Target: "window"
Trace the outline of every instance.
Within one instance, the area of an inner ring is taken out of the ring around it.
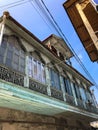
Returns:
[[[80,90],[82,100],[87,101],[87,100],[84,88],[80,88],[79,90]]]
[[[71,83],[69,79],[67,78],[68,79],[64,78],[63,80],[64,80],[65,92],[69,94],[69,95],[73,95],[72,92]]]
[[[36,60],[32,58],[34,57],[30,56],[29,57],[28,70],[28,72],[29,76],[43,83],[45,83],[46,79],[45,73],[45,69],[44,65],[40,62],[39,62]]]
[[[33,69],[32,58],[33,57],[29,56],[28,69],[28,73],[30,77],[33,77]]]
[[[8,36],[4,35],[3,38],[2,43],[0,49],[0,63],[2,63],[9,67],[21,72],[24,73],[25,67],[25,53],[21,48],[19,45],[19,43],[18,38],[17,38],[14,36]]]
[[[37,61],[35,60],[33,60],[34,69],[33,72],[33,77],[36,79],[38,79],[37,74]]]
[[[56,88],[60,90],[61,89],[60,82],[59,74],[53,70],[51,69],[50,70],[51,83],[51,86]]]
[[[75,83],[73,83],[73,85],[75,92],[77,98],[80,99],[81,99],[81,96],[79,88],[77,84]]]
[[[46,81],[45,68],[43,64],[42,66],[42,82],[45,83]]]

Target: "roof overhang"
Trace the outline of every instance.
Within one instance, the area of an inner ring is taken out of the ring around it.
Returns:
[[[81,4],[79,0],[67,0],[63,5],[73,25],[82,43],[88,54],[90,58],[93,62],[96,61],[98,61],[98,45],[97,47],[98,42],[98,33],[96,33],[98,30],[98,14],[95,10],[90,2],[85,0],[81,0]],[[91,35],[91,33],[88,32],[87,28],[84,23],[82,18],[81,17],[79,12],[76,7],[76,3],[77,3],[81,6],[82,5],[82,10],[89,22],[93,30],[93,32]],[[95,40],[93,37],[94,35],[97,39],[94,43],[94,39]],[[90,36],[92,35],[92,37]]]
[[[53,34],[51,35],[43,41],[43,44],[47,45],[49,41],[51,45],[55,47],[55,49],[59,50],[63,55],[69,59],[69,58],[73,57],[73,54],[69,47],[67,45],[65,41],[61,38]]]

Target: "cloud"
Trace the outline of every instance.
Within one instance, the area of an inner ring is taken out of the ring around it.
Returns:
[[[81,61],[83,60],[83,58],[82,54],[79,54],[78,56]]]

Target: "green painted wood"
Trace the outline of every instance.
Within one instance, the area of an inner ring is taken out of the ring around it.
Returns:
[[[68,105],[66,102],[55,99],[49,96],[38,93],[39,92],[32,91],[27,88],[22,87],[11,83],[9,83],[0,79],[0,106],[5,107],[12,108],[14,109],[28,111],[40,114],[51,115],[59,114],[65,112],[65,113],[67,112],[71,112],[80,114],[94,118],[98,118],[98,115],[93,113],[88,112],[80,109],[79,108]]]

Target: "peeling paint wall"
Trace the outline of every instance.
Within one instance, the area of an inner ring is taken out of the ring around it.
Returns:
[[[87,126],[83,124],[82,126],[82,123],[84,122],[79,123],[79,121],[73,120],[65,118],[52,116],[47,116],[35,114],[22,111],[20,111],[4,108],[0,108],[0,130],[87,130],[90,128],[88,127],[87,129]]]

